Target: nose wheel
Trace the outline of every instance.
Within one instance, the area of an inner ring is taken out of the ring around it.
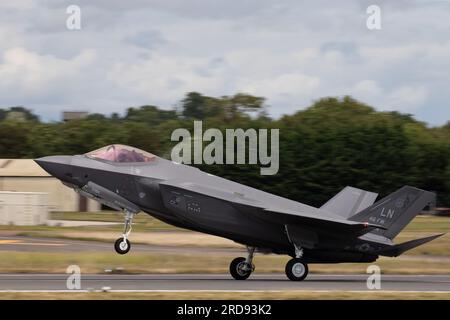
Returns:
[[[115,250],[118,254],[124,254],[128,253],[131,248],[131,245],[129,240],[124,238],[118,238],[115,242],[114,246]]]
[[[134,215],[134,213],[127,211],[125,211],[125,222],[124,229],[122,237],[116,240],[114,245],[115,251],[119,254],[125,254],[129,252],[131,248],[131,244],[128,238],[131,232],[132,228],[132,222]]]
[[[255,249],[254,247],[248,247],[247,250],[248,250],[248,254],[247,258],[242,257],[234,258],[230,264],[230,265],[229,269],[230,273],[235,280],[244,280],[248,278],[254,270],[255,268],[254,264],[252,262]]]

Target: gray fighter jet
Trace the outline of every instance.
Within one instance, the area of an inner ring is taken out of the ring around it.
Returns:
[[[254,270],[253,258],[255,251],[266,253],[286,254],[293,257],[286,265],[285,271],[289,280],[300,281],[308,275],[308,263],[374,262],[379,256],[395,257],[408,250],[435,239],[442,234],[435,235],[395,245],[392,240],[424,207],[433,203],[435,198],[434,193],[407,186],[403,187],[375,203],[377,194],[350,187],[345,188],[321,207],[317,208],[265,192],[203,172],[196,168],[170,161],[132,147],[121,145],[111,145],[83,155],[45,157],[35,160],[43,169],[82,195],[96,200],[110,207],[124,212],[125,224],[123,234],[115,243],[116,252],[123,255],[130,250],[129,236],[134,215],[142,211],[171,225],[227,238],[247,247],[248,257],[238,257],[230,263],[230,273],[237,280],[247,279]]]

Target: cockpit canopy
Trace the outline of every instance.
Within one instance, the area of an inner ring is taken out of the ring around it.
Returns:
[[[113,162],[122,163],[142,163],[151,162],[155,160],[156,156],[152,154],[147,152],[130,146],[117,144],[113,145],[110,145],[90,152],[85,155],[95,159],[105,160]]]

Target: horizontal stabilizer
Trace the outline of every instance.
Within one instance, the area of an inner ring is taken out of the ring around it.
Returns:
[[[397,245],[394,245],[390,247],[377,252],[380,255],[392,257],[396,257],[409,250],[424,244],[433,240],[443,235],[444,235],[444,233],[440,233],[442,234],[439,234],[423,238],[411,240]]]
[[[320,208],[322,209],[340,216],[346,219],[365,209],[373,204],[379,194],[347,186],[328,201]]]

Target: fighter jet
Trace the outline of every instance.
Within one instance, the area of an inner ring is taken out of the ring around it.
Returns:
[[[174,226],[230,239],[246,247],[248,256],[235,258],[228,267],[232,276],[236,280],[246,280],[254,270],[253,257],[255,252],[285,254],[293,258],[284,266],[287,277],[294,281],[302,281],[308,276],[308,263],[374,262],[380,256],[394,257],[443,235],[435,235],[394,245],[393,240],[406,225],[426,206],[434,203],[435,194],[409,186],[405,186],[376,202],[378,194],[351,187],[345,188],[319,208],[294,201],[203,172],[197,168],[173,162],[136,148],[115,144],[82,155],[45,157],[34,160],[46,171],[80,194],[124,213],[124,232],[114,245],[117,254],[126,254],[131,248],[129,239],[133,217],[141,211]]]

